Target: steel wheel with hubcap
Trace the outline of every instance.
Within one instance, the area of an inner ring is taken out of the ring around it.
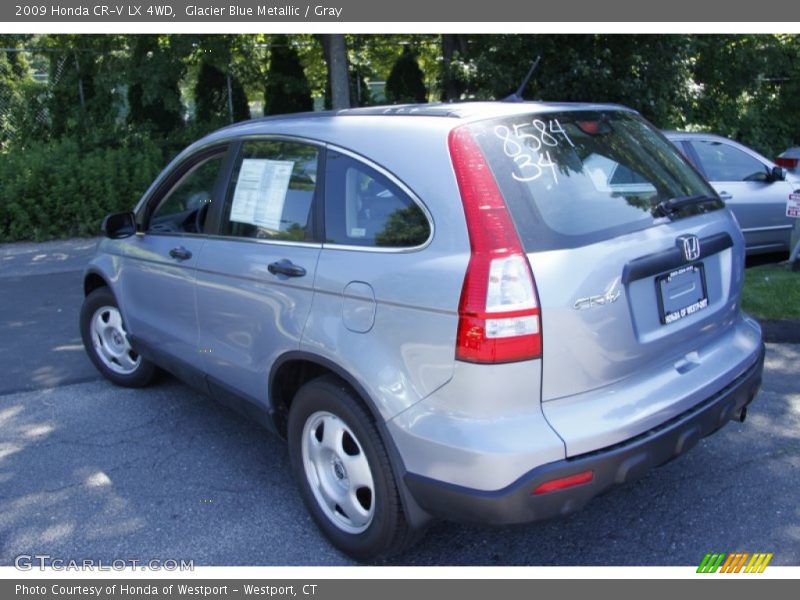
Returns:
[[[90,322],[90,332],[95,352],[106,367],[119,374],[128,375],[134,372],[141,362],[141,357],[133,351],[129,343],[119,310],[113,306],[102,306],[94,312]]]
[[[374,484],[369,464],[357,438],[346,424],[333,413],[322,411],[313,414],[306,420],[302,437],[302,452],[306,478],[319,505],[333,523],[347,533],[361,533],[369,527],[374,515]]]
[[[141,356],[131,347],[123,319],[113,294],[108,288],[102,287],[92,291],[85,299],[81,311],[80,321],[83,343],[88,355],[98,370],[108,379],[116,384],[131,387],[140,387],[150,383],[155,373],[155,366]]]
[[[319,527],[336,547],[358,560],[373,560],[405,550],[417,537],[417,530],[410,527],[406,519],[390,461],[371,414],[348,385],[335,376],[329,375],[308,382],[297,392],[290,406],[288,428],[289,454],[304,503]]]

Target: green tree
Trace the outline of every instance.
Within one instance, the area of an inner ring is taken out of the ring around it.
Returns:
[[[33,142],[50,139],[50,129],[48,115],[48,105],[47,86],[34,80],[31,74],[33,68],[27,57],[27,53],[22,52],[23,44],[29,43],[31,36],[17,35],[0,35],[0,45],[6,48],[6,52],[0,52],[0,152],[13,150],[21,151]]]
[[[771,140],[773,153],[768,155],[774,157],[788,147],[800,145],[800,76],[800,38],[796,35],[776,35],[775,40],[775,46],[772,85],[777,89],[777,98],[774,104],[774,120],[773,125],[780,127]]]
[[[800,82],[797,77],[800,60],[800,47],[796,36],[766,35],[705,35],[693,37],[694,62],[692,76],[696,87],[690,119],[695,128],[708,130],[734,138],[759,150],[769,156],[774,156],[792,143],[800,141],[800,98]]]
[[[234,76],[225,73],[209,61],[202,61],[194,91],[195,103],[195,117],[198,122],[211,124],[233,122],[250,119],[250,111],[244,89],[240,81]]]
[[[674,35],[573,35],[491,35],[470,37],[463,73],[467,74],[465,95],[482,99],[503,98],[516,90],[536,56],[541,56],[541,63],[524,93],[525,98],[557,101],[604,102],[620,103],[633,107],[660,127],[676,127],[682,124],[684,115],[689,105],[690,47],[688,36]]]
[[[387,79],[385,91],[387,100],[391,104],[406,103],[419,103],[427,101],[427,92],[424,82],[424,77],[414,54],[407,45],[394,65]]]
[[[190,108],[193,100],[193,111],[195,119],[203,129],[250,118],[250,111],[248,101],[248,86],[250,92],[260,94],[263,77],[257,56],[257,45],[261,36],[234,34],[223,35],[193,35],[189,37],[193,51],[189,59],[187,74],[182,84],[184,96],[191,97]]]
[[[15,66],[13,52],[0,53],[0,151],[7,149],[9,145],[17,136],[17,132],[14,114],[22,103],[22,85],[21,81],[24,77]],[[0,43],[4,42],[0,38]]]
[[[61,34],[40,36],[34,44],[48,56],[48,80],[49,92],[46,108],[49,119],[49,135],[56,138],[65,135],[76,135],[82,138],[99,136],[105,140],[115,137],[113,132],[122,102],[116,91],[120,82],[118,52],[121,48],[121,37],[113,35],[94,35]]]
[[[295,48],[307,79],[309,83],[310,91],[313,97],[325,97],[328,84],[328,70],[323,47],[318,35],[308,34],[299,34],[292,37],[296,45]]]
[[[132,35],[128,72],[129,76],[128,89],[129,120],[132,125],[154,131],[162,136],[166,136],[184,124],[183,114],[184,110],[180,92],[179,83],[186,71],[184,56],[188,51],[178,36],[147,35]]]
[[[442,54],[440,78],[439,85],[441,89],[441,99],[446,102],[460,99],[464,91],[463,77],[460,71],[461,59],[467,52],[466,36],[457,34],[442,34],[441,39],[441,50]]]
[[[313,109],[310,87],[298,55],[289,38],[284,35],[277,35],[272,39],[270,62],[266,78],[265,93],[264,114],[273,115],[309,111]]]

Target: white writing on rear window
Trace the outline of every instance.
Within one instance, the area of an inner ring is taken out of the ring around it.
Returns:
[[[510,126],[500,125],[496,126],[494,130],[495,135],[503,142],[503,151],[509,158],[513,159],[517,167],[517,172],[512,173],[512,177],[517,181],[528,182],[539,179],[544,173],[548,173],[552,178],[553,183],[558,184],[557,166],[552,160],[549,148],[554,148],[560,145],[559,138],[567,143],[571,147],[575,147],[570,138],[557,119],[551,119],[546,122],[539,119],[515,124]]]

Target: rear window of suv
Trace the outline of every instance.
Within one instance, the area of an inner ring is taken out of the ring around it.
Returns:
[[[609,110],[542,113],[481,121],[470,126],[505,198],[526,251],[549,250],[582,246],[649,227],[663,219],[653,212],[659,202],[677,197],[701,195],[716,198],[715,192],[660,133],[635,113]],[[673,220],[723,207],[722,202],[689,205],[671,215]]]

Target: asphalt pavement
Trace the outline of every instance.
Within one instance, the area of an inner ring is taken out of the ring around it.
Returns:
[[[98,244],[96,239],[49,242],[0,245],[0,357],[0,394],[33,389],[39,389],[98,379],[98,374],[83,351],[78,325],[78,316],[83,296],[82,287],[82,271]]]
[[[0,246],[0,541],[0,565],[9,565],[19,554],[45,554],[65,560],[193,559],[196,565],[347,565],[353,563],[324,541],[304,509],[289,472],[286,450],[279,439],[169,377],[142,391],[117,388],[99,378],[80,347],[77,318],[81,297],[80,272],[95,242]],[[417,546],[387,563],[402,565],[697,565],[706,552],[773,552],[772,565],[800,565],[800,345],[769,344],[763,388],[743,424],[731,423],[688,453],[639,480],[599,497],[583,510],[563,519],[517,527],[493,528],[437,522]]]

